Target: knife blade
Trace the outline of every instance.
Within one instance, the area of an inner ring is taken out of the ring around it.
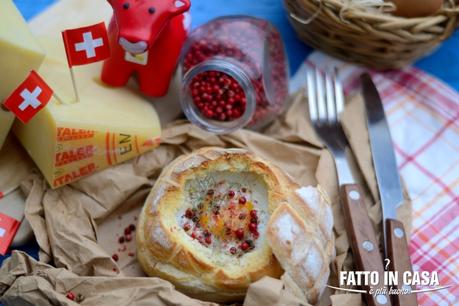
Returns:
[[[395,155],[393,148],[392,139],[381,99],[377,90],[371,78],[368,74],[363,74],[362,79],[363,93],[367,115],[368,130],[372,155],[381,202],[383,216],[383,220],[390,219],[396,219],[396,215],[397,207],[401,205],[404,199]]]
[[[412,270],[405,230],[402,222],[397,220],[397,209],[404,201],[403,193],[390,131],[380,96],[369,74],[365,73],[361,77],[364,101],[366,109],[368,130],[374,168],[375,170],[382,210],[383,219],[384,247],[386,256],[390,261],[389,267],[393,271],[397,271],[401,273]],[[416,294],[408,294],[406,295],[393,295],[393,301],[394,305],[401,306],[411,306],[417,305],[417,299]],[[412,287],[400,284],[397,288],[412,291]]]

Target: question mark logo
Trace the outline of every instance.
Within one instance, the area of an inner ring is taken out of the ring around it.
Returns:
[[[386,263],[385,267],[385,271],[386,269],[387,271],[389,264],[390,266],[391,260],[386,258],[385,260],[384,258],[384,262]]]

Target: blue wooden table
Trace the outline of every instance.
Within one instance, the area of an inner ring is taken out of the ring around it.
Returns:
[[[192,5],[193,27],[198,26],[218,16],[238,14],[246,14],[268,19],[276,25],[281,32],[287,47],[292,73],[294,73],[298,67],[312,49],[298,40],[295,33],[289,24],[282,6],[282,0],[258,0],[254,1],[240,0],[192,0]],[[444,42],[442,46],[432,54],[419,61],[415,64],[418,68],[422,69],[436,76],[454,88],[459,91],[459,31],[457,31],[451,38]],[[28,20],[41,12],[56,0],[14,0],[14,1],[24,16]],[[24,247],[23,250],[36,257],[38,247],[35,242],[29,245]],[[0,263],[3,259],[4,258],[0,258]]]

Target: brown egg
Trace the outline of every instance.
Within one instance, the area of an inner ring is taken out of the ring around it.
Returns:
[[[396,5],[397,9],[394,13],[394,15],[405,17],[422,17],[431,15],[435,13],[443,6],[444,0],[389,0]]]

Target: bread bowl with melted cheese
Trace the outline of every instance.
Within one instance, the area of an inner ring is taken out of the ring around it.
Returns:
[[[320,244],[315,244],[321,257],[319,273],[313,275],[318,279],[328,278],[328,267],[334,252],[333,237],[329,226],[331,215],[328,204],[318,203],[320,216],[314,214],[295,192],[299,187],[277,167],[245,150],[239,149],[203,148],[190,154],[179,157],[165,168],[156,182],[146,201],[139,218],[137,230],[137,257],[143,269],[148,275],[160,277],[173,283],[177,289],[192,297],[215,302],[231,302],[243,300],[249,285],[265,276],[280,278],[284,273],[285,268],[288,274],[296,263],[290,260],[292,255],[284,252],[279,253],[282,263],[274,254],[271,246],[283,240],[285,235],[279,233],[278,224],[271,216],[282,217],[281,207],[288,207],[296,212],[300,226],[306,226],[304,240],[311,240],[308,235],[314,235],[314,243],[319,240]],[[302,283],[295,285],[295,290],[300,290],[307,299],[316,299],[321,291],[311,284],[308,276],[308,284]],[[295,283],[298,279],[298,275],[289,278]],[[304,256],[311,250],[302,250]],[[324,226],[319,225],[325,217]],[[322,226],[326,233],[322,235]]]

